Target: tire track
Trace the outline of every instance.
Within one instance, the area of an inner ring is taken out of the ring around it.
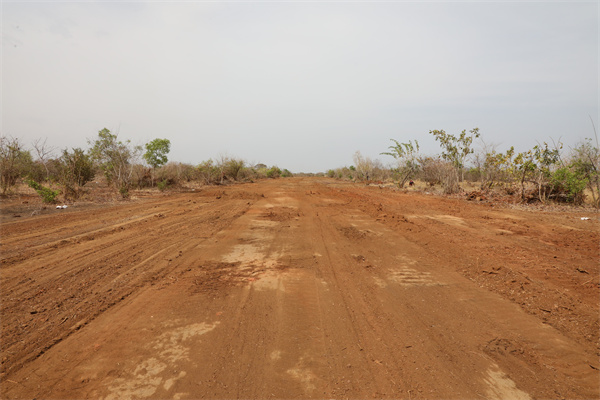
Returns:
[[[241,215],[248,207],[247,203],[238,200],[228,204],[218,203],[198,215],[186,210],[169,218],[155,217],[156,213],[126,222],[118,222],[114,225],[102,229],[99,234],[93,231],[82,235],[91,235],[94,239],[81,243],[82,234],[62,239],[57,246],[55,241],[41,245],[42,251],[33,251],[23,256],[25,262],[15,263],[7,270],[3,265],[1,278],[2,292],[3,337],[11,339],[3,340],[1,355],[3,374],[13,373],[38,357],[104,312],[144,287],[161,281],[177,267],[176,259],[181,256],[181,249],[189,250],[214,235]],[[146,230],[149,235],[139,235],[140,228]],[[153,240],[147,241],[152,232],[157,233]],[[130,254],[132,249],[136,249],[134,259]],[[118,207],[113,210],[118,213],[122,211]],[[181,233],[185,239],[180,240]]]

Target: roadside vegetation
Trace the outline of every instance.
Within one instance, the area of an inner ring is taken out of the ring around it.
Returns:
[[[594,127],[594,139],[589,138],[568,149],[559,141],[539,143],[526,151],[517,152],[513,146],[501,151],[482,140],[478,127],[457,135],[434,129],[429,132],[439,144],[441,153],[433,155],[422,154],[417,140],[400,141],[390,138],[391,144],[380,154],[391,158],[391,162],[385,166],[380,160],[363,156],[358,150],[353,157],[353,165],[329,170],[325,173],[315,175],[360,182],[384,184],[405,190],[409,186],[416,190],[453,195],[462,194],[471,199],[500,198],[523,203],[563,203],[577,205],[588,204],[600,208],[600,148]],[[136,190],[154,190],[164,191],[176,188],[206,185],[222,185],[237,182],[251,182],[262,179],[284,178],[294,176],[289,170],[263,164],[250,165],[243,159],[225,156],[202,161],[195,165],[171,161],[168,157],[171,147],[170,140],[163,138],[154,139],[142,146],[137,146],[104,128],[96,136],[88,140],[88,148],[57,149],[48,145],[46,141],[37,140],[29,147],[17,138],[0,137],[0,195],[6,196],[17,191],[17,187],[29,187],[39,194],[44,203],[76,200],[88,196],[90,184],[106,184],[119,198],[126,199]]]
[[[597,137],[586,140],[567,150],[560,141],[538,144],[523,152],[517,152],[513,146],[504,151],[498,151],[495,146],[486,144],[480,137],[479,128],[468,131],[464,130],[458,135],[449,134],[442,130],[433,130],[429,132],[440,145],[441,153],[433,156],[420,154],[419,142],[410,140],[403,143],[392,138],[388,151],[380,153],[394,158],[390,166],[384,167],[380,161],[363,157],[358,151],[354,156],[354,166],[327,170],[326,177],[363,182],[376,182],[380,184],[393,184],[401,189],[410,184],[421,190],[450,194],[463,194],[472,199],[501,198],[520,203],[563,203],[577,205],[589,204],[596,208],[600,208],[600,148]]]
[[[88,148],[57,149],[48,145],[46,140],[37,140],[29,147],[18,138],[0,136],[0,195],[5,196],[16,193],[23,187],[30,187],[40,196],[43,202],[49,204],[65,201],[72,201],[86,197],[89,193],[89,185],[100,181],[110,187],[119,198],[128,199],[133,191],[152,189],[163,191],[184,186],[220,185],[238,182],[250,182],[261,179],[284,178],[294,176],[289,170],[263,164],[250,165],[242,159],[226,156],[202,161],[195,165],[191,164],[169,161],[168,157],[172,143],[167,139],[157,138],[141,146],[134,146],[130,140],[124,140],[104,127],[97,136],[88,140]]]

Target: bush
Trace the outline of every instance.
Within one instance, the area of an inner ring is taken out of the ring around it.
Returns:
[[[157,186],[159,190],[160,191],[162,192],[166,190],[168,186],[168,181],[166,180],[161,180],[163,181],[158,182]]]
[[[44,203],[55,203],[57,197],[60,193],[60,191],[55,191],[49,188],[45,187],[41,185],[37,182],[33,180],[27,180],[27,184],[37,192],[41,197]]]
[[[79,197],[79,189],[94,178],[95,174],[94,164],[89,155],[85,154],[83,150],[79,148],[74,148],[71,153],[65,149],[59,161],[60,169],[60,182],[64,189],[65,196],[75,198]]]
[[[48,180],[48,174],[45,167],[42,163],[38,161],[34,161],[30,166],[27,176],[29,179],[38,182],[43,182]]]
[[[267,170],[266,174],[267,178],[277,178],[281,176],[282,171],[276,166],[272,166],[271,168]]]
[[[373,160],[368,157],[363,157],[359,150],[353,156],[354,162],[356,166],[356,179],[361,180],[368,181],[374,179],[374,168],[375,168]]]
[[[128,199],[130,196],[129,190],[129,186],[127,185],[122,185],[119,189],[119,193],[120,193],[123,199]]]
[[[587,182],[587,186],[590,191],[592,198],[592,202],[595,207],[600,207],[600,148],[596,137],[596,144],[595,147],[591,139],[587,139],[579,144],[578,147],[573,150],[571,166],[574,172],[581,178],[585,178]]]
[[[468,132],[464,129],[459,136],[448,134],[443,130],[432,130],[428,133],[434,135],[436,141],[439,141],[443,151],[441,156],[444,160],[449,161],[454,168],[456,168],[457,175],[460,179],[461,182],[464,177],[465,160],[475,151],[471,147],[474,139],[480,137],[479,128],[474,128]],[[445,187],[445,191],[450,190],[454,190],[454,185],[452,182],[449,187]],[[447,174],[448,178],[451,174]]]
[[[550,180],[551,192],[556,193],[552,196],[559,201],[564,201],[576,204],[582,204],[585,198],[584,191],[588,183],[588,181],[583,174],[578,173],[578,171],[573,171],[566,167],[562,167],[553,173]]]
[[[197,171],[195,167],[193,165],[184,163],[177,163],[178,167],[177,172],[178,170],[178,177],[180,181],[190,182],[191,181],[197,179]]]
[[[15,138],[0,137],[0,185],[2,189],[2,194],[6,194],[11,187],[15,186],[18,180],[22,177],[27,175],[33,162],[30,152],[25,150],[19,139]]]
[[[133,179],[136,187],[140,189],[152,186],[153,182],[153,173],[152,168],[145,167],[145,165],[137,164],[133,166]]]
[[[459,179],[457,170],[451,162],[443,160],[439,158],[426,157],[419,158],[420,170],[419,178],[432,186],[439,184],[442,186],[444,193],[449,194],[460,192],[460,188],[458,183]]]
[[[349,167],[344,167],[335,169],[331,169],[327,171],[326,176],[331,178],[351,180],[358,179],[356,170],[353,166]]]
[[[179,185],[182,180],[187,179],[183,176],[187,174],[187,165],[175,162],[169,162],[169,163],[155,171],[157,176],[157,181],[160,182],[164,181],[167,185],[171,186],[175,186]]]
[[[388,155],[392,156],[396,159],[397,167],[391,169],[392,174],[399,188],[403,188],[406,182],[415,176],[419,169],[418,158],[419,145],[417,140],[414,144],[410,141],[407,143],[400,143],[394,139],[390,139],[396,144],[387,148],[391,151],[382,153],[382,155]]]
[[[223,173],[226,178],[236,181],[242,179],[242,172],[245,167],[245,162],[240,159],[225,159],[223,167]]]
[[[203,162],[196,167],[197,173],[200,178],[204,184],[208,185],[218,183],[220,179],[220,171],[218,167],[214,164],[213,160],[208,160]]]
[[[465,181],[475,183],[473,182],[478,182],[482,181],[482,174],[483,176],[481,169],[476,167],[471,167],[473,168],[470,168],[464,172],[464,179]]]

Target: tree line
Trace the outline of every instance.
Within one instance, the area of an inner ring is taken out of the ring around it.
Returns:
[[[586,139],[567,151],[559,140],[551,144],[544,142],[522,152],[517,152],[513,146],[503,152],[496,151],[496,145],[487,145],[483,140],[480,152],[475,150],[474,142],[481,137],[478,127],[468,131],[464,130],[456,136],[441,130],[428,131],[440,145],[441,153],[433,156],[421,155],[418,141],[400,142],[394,138],[387,151],[380,153],[394,158],[393,166],[385,168],[380,161],[363,157],[359,152],[355,153],[353,166],[329,170],[326,174],[331,177],[356,180],[392,180],[402,189],[410,180],[419,179],[432,186],[439,186],[446,195],[461,192],[461,182],[467,180],[478,183],[482,191],[500,193],[515,196],[522,202],[538,201],[544,203],[550,201],[583,204],[586,196],[586,188],[592,204],[596,207],[600,207],[600,147],[596,136],[595,141],[590,138]]]
[[[100,130],[95,138],[88,140],[88,148],[63,149],[56,156],[56,149],[48,145],[46,140],[36,140],[30,149],[18,138],[0,136],[0,188],[2,195],[7,195],[19,182],[24,181],[40,195],[45,202],[50,203],[55,202],[60,194],[66,200],[79,198],[85,191],[85,185],[100,175],[104,176],[109,185],[119,192],[122,198],[128,198],[131,190],[149,187],[157,187],[160,191],[183,182],[198,181],[204,184],[222,184],[228,181],[247,181],[264,178],[288,177],[293,175],[286,169],[282,170],[276,166],[268,167],[263,164],[249,166],[244,160],[223,156],[216,160],[208,160],[196,165],[168,161],[171,144],[170,140],[157,138],[141,146],[134,146],[130,140],[121,140],[118,135],[105,128]]]

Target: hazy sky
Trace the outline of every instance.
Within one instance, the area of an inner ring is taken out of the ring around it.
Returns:
[[[559,136],[568,146],[594,134],[589,115],[598,128],[599,97],[598,74],[599,2],[193,2],[2,2],[2,135],[17,137],[28,145],[36,138],[46,138],[55,148],[87,147],[87,141],[105,127],[138,145],[158,137],[172,141],[171,160],[195,163],[224,154],[296,171],[315,172],[351,164],[354,151],[389,163],[391,157],[378,155],[390,145],[390,137],[400,141],[419,140],[425,154],[440,152],[429,131],[441,128],[452,134],[478,126],[486,142],[499,144],[500,151],[514,144],[520,151]]]

